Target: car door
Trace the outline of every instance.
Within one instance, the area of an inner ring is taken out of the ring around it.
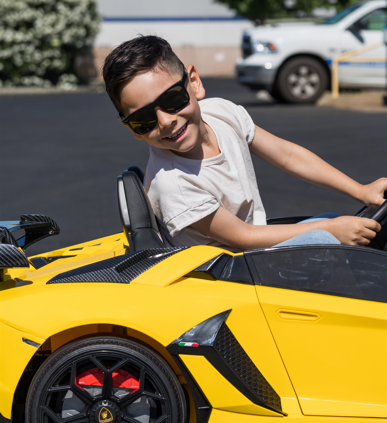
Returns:
[[[376,62],[373,58],[386,58],[386,46],[382,44],[378,47],[369,51],[360,54],[355,57],[364,58],[365,62],[356,63],[346,62],[342,62],[339,67],[339,82],[342,87],[348,86],[371,87],[386,87],[386,62]],[[341,38],[341,51],[348,51],[383,42],[383,30],[387,24],[387,7],[379,8],[367,14],[353,24],[344,31]]]
[[[387,253],[364,248],[339,246],[306,247],[302,246],[246,254],[256,285],[257,295],[295,390],[304,414],[313,415],[359,417],[387,417]]]

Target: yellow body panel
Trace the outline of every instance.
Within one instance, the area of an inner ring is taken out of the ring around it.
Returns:
[[[23,337],[39,344],[43,344],[43,339],[31,335],[17,330],[0,322],[0,373],[1,377],[0,384],[0,413],[6,418],[11,419],[11,409],[9,406],[12,402],[15,389],[22,374],[27,364],[36,351],[36,348],[23,342]]]
[[[94,335],[113,325],[128,328],[127,334],[138,338],[151,339],[154,344],[165,346],[194,326],[214,315],[229,309],[236,313],[251,304],[258,305],[254,287],[239,284],[182,278],[186,273],[223,252],[223,250],[211,247],[194,247],[168,258],[129,284],[105,283],[87,283],[45,284],[56,274],[97,261],[125,253],[123,236],[116,235],[41,255],[45,257],[59,255],[77,255],[75,257],[58,260],[38,269],[13,269],[8,274],[17,280],[32,280],[33,284],[15,288],[0,290],[0,322],[11,326],[21,332],[28,334],[29,339],[39,339],[41,343],[50,338],[50,347],[52,351],[75,338],[89,334]],[[20,372],[1,373],[0,380],[7,386],[16,387],[20,377]],[[35,350],[20,340],[20,348],[27,348],[31,355],[18,357],[17,361],[21,372],[26,366]],[[1,403],[0,412],[3,416],[10,416],[12,405],[12,393]],[[6,366],[15,360],[9,348],[2,348],[2,365]],[[148,343],[153,348],[152,342]]]
[[[209,422],[263,423],[280,419],[292,422],[349,422],[355,420],[349,416],[382,417],[386,406],[387,360],[386,316],[386,306],[382,304],[227,282],[185,278],[185,274],[225,251],[212,247],[192,247],[166,259],[137,277],[129,284],[107,283],[85,283],[47,284],[57,274],[92,263],[128,253],[127,240],[123,233],[39,255],[42,257],[73,256],[55,261],[37,270],[32,266],[28,269],[11,269],[5,274],[6,281],[0,284],[0,413],[7,418],[11,418],[13,396],[20,377],[36,349],[22,342],[23,337],[48,347],[53,352],[68,342],[83,336],[92,336],[106,332],[112,335],[132,337],[148,345],[167,359],[182,383],[186,383],[165,347],[194,326],[221,312],[233,309],[227,320],[228,326],[243,348],[280,397],[285,417],[250,402],[202,356],[182,356],[184,363],[197,380],[214,408]],[[33,284],[15,288],[15,281],[30,280]],[[355,421],[372,422],[382,420],[364,418]],[[315,417],[318,413],[333,417]]]
[[[380,303],[258,286],[258,296],[300,402],[303,413],[309,415],[368,417],[380,417],[387,418],[387,304]]]

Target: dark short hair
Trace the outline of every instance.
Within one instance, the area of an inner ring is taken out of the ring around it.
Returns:
[[[103,68],[103,76],[107,93],[118,111],[120,107],[120,96],[123,85],[131,81],[137,75],[157,69],[163,70],[172,73],[182,74],[184,69],[184,65],[175,54],[167,41],[157,36],[143,36],[141,35],[131,40],[124,42],[117,47],[106,57]]]

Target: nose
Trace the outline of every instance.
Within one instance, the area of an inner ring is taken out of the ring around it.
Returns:
[[[177,120],[177,114],[173,114],[165,112],[161,108],[157,107],[155,110],[158,118],[158,122],[160,129],[162,129],[167,128],[176,124]]]

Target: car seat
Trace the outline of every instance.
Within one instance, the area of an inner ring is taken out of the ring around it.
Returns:
[[[142,171],[136,166],[131,167],[120,176],[118,176],[117,181],[118,198],[120,215],[124,231],[127,235],[130,246],[130,252],[153,248],[167,248],[162,239],[154,213],[143,185],[144,175]]]

